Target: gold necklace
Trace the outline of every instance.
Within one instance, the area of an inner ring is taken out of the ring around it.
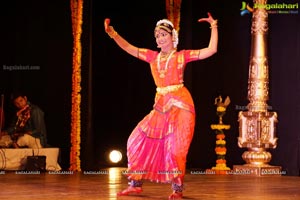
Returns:
[[[177,50],[174,50],[168,55],[166,63],[164,68],[162,69],[160,65],[161,53],[161,52],[159,53],[157,61],[157,68],[159,73],[159,77],[161,78],[165,78],[165,73],[166,73],[168,69],[168,65],[170,60],[172,56],[175,52]]]

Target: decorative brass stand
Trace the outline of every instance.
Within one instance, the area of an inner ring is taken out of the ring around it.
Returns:
[[[252,37],[250,62],[249,67],[248,92],[248,99],[250,102],[248,105],[248,111],[239,111],[239,131],[238,144],[240,148],[248,148],[248,150],[243,153],[242,157],[246,164],[233,166],[233,171],[237,174],[245,174],[258,176],[267,175],[280,175],[281,171],[281,166],[272,166],[268,164],[273,156],[265,150],[268,148],[276,148],[277,144],[277,139],[275,136],[275,126],[277,122],[277,112],[269,112],[267,103],[268,97],[268,90],[269,80],[268,69],[267,46],[268,18],[268,13],[263,5],[267,4],[267,0],[254,0],[254,5],[261,5],[256,7],[253,11],[251,33]]]
[[[211,171],[215,172],[212,174],[229,174],[228,171],[231,170],[226,164],[226,151],[227,153],[225,135],[224,130],[226,130],[230,129],[230,125],[223,124],[223,116],[225,115],[227,106],[229,105],[230,101],[229,97],[228,96],[225,100],[223,104],[222,99],[222,97],[220,96],[214,100],[217,107],[217,114],[219,118],[219,123],[217,124],[211,124],[211,130],[215,130],[216,136],[216,144],[215,151],[217,155],[216,166],[211,169],[212,170],[207,170],[211,175],[212,173]]]

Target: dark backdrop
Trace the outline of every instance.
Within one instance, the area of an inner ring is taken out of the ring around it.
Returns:
[[[5,97],[4,105],[6,113],[7,123],[13,110],[10,100],[10,93],[16,90],[24,91],[31,102],[38,105],[44,110],[48,136],[49,145],[61,147],[62,166],[66,167],[69,161],[70,133],[70,117],[72,58],[72,36],[70,6],[68,1],[43,1],[31,0],[25,1],[17,0],[13,0],[6,3],[6,6],[2,6],[0,14],[2,27],[1,32],[1,52],[0,61],[1,65],[0,74],[0,91]],[[8,70],[6,66],[20,66],[25,68],[23,69]],[[25,69],[30,68],[36,65],[35,69]]]
[[[158,0],[147,2],[135,0],[114,2],[93,1],[89,0],[84,3],[82,75],[82,147],[81,157],[83,169],[95,169],[108,166],[105,156],[110,149],[119,147],[125,154],[127,138],[134,127],[152,108],[155,92],[155,88],[148,64],[125,53],[107,36],[103,29],[103,20],[107,17],[111,18],[111,22],[118,33],[136,46],[156,49],[153,31],[156,21],[166,17],[164,1]],[[8,119],[12,109],[9,100],[9,95],[13,90],[20,89],[25,90],[32,103],[38,104],[45,111],[49,144],[61,148],[61,165],[68,169],[70,142],[71,75],[72,71],[72,33],[69,1],[22,1],[14,0],[1,10],[1,59],[0,84],[1,93],[5,95],[5,108]],[[181,20],[178,49],[189,48],[202,48],[208,45],[210,34],[209,24],[197,23],[197,19],[207,16],[208,11],[219,20],[219,40],[218,53],[208,59],[188,64],[185,76],[185,84],[193,96],[197,114],[194,138],[189,151],[187,166],[191,168],[210,168],[215,165],[215,136],[209,125],[217,122],[214,100],[218,95],[230,96],[231,103],[224,118],[225,123],[230,124],[231,128],[226,134],[228,152],[226,157],[229,166],[245,163],[241,157],[244,150],[237,147],[238,127],[238,112],[248,104],[247,95],[248,68],[251,37],[250,32],[251,14],[240,16],[241,1],[224,1],[214,0],[207,3],[195,0],[182,1]],[[278,113],[279,122],[277,126],[278,148],[271,150],[273,157],[270,164],[279,165],[291,175],[299,175],[300,159],[300,135],[298,125],[300,121],[300,72],[299,68],[300,46],[299,14],[269,14],[269,35],[268,39],[270,78],[270,109]],[[9,70],[5,67],[13,65],[38,66],[38,70]],[[269,3],[276,3],[281,1],[269,1]],[[126,160],[121,164],[126,167]]]

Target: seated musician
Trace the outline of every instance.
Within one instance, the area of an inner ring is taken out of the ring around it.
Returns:
[[[4,143],[15,148],[23,147],[32,148],[40,148],[45,147],[47,143],[46,136],[46,128],[44,118],[44,113],[38,106],[33,104],[28,101],[27,96],[21,93],[16,93],[12,95],[12,101],[17,110],[13,120],[9,125],[6,130],[1,133],[1,142],[0,143]]]

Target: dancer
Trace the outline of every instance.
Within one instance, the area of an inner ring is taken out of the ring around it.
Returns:
[[[184,84],[184,72],[186,64],[190,62],[207,58],[211,56],[217,52],[218,37],[217,26],[217,21],[208,12],[208,17],[199,19],[198,22],[208,22],[211,26],[211,35],[208,47],[195,50],[183,50],[177,51],[178,38],[178,34],[171,21],[164,19],[158,21],[154,30],[154,35],[159,51],[136,47],[128,42],[114,30],[110,23],[110,19],[105,19],[104,26],[106,32],[117,44],[121,48],[131,55],[149,63],[154,81],[157,87],[154,102],[153,110],[140,121],[134,129],[129,138],[127,144],[128,167],[126,174],[129,180],[129,184],[128,188],[118,193],[119,196],[132,194],[142,192],[143,179],[163,183],[171,183],[172,191],[168,199],[178,199],[183,197],[183,187],[186,164],[186,158],[191,141],[193,137],[195,121],[195,113],[194,104],[191,96]]]

